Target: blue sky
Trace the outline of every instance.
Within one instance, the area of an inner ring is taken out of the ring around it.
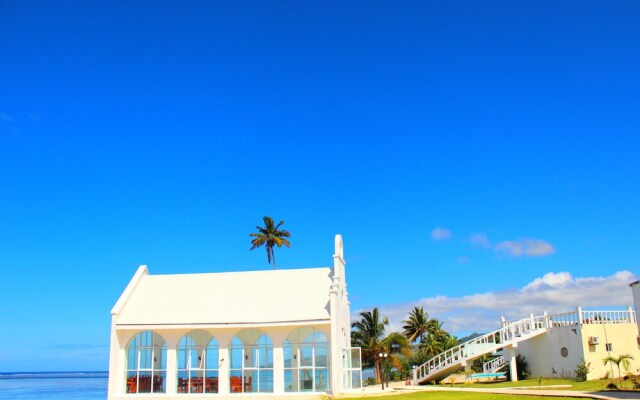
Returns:
[[[152,274],[268,269],[264,250],[250,252],[249,234],[266,214],[283,221],[292,234],[292,248],[275,251],[279,269],[332,265],[333,234],[343,234],[352,311],[378,306],[397,323],[417,303],[455,332],[492,328],[498,315],[586,305],[617,306],[631,304],[628,283],[638,276],[640,172],[640,2],[499,2],[189,2],[46,2],[0,1],[0,327],[0,370],[106,370],[111,308],[140,263],[149,265]]]

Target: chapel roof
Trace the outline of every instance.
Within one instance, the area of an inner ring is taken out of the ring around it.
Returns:
[[[141,265],[112,311],[117,326],[141,325],[235,325],[305,323],[329,322],[329,297],[331,288],[333,268],[320,268],[271,270],[236,272],[162,275],[150,275],[146,267]]]

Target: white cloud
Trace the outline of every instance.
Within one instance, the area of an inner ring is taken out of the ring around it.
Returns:
[[[522,289],[523,290],[538,290],[541,288],[561,288],[566,286],[570,284],[572,280],[571,274],[567,272],[563,272],[557,273],[549,272],[541,278],[537,278]]]
[[[439,296],[424,298],[412,303],[379,306],[381,315],[389,317],[390,324],[389,331],[401,331],[402,320],[406,319],[408,312],[415,306],[423,306],[430,316],[445,322],[444,328],[452,333],[465,332],[483,332],[498,329],[500,317],[503,316],[508,319],[520,319],[532,314],[541,316],[545,310],[550,314],[568,312],[574,310],[576,306],[617,308],[632,305],[633,299],[628,284],[638,279],[633,273],[624,270],[605,277],[573,277],[569,272],[549,273],[535,279],[520,289],[495,292],[479,293],[458,297]],[[351,316],[354,320],[358,319],[358,311]]]
[[[472,234],[469,239],[469,242],[472,244],[486,249],[491,248],[491,244],[486,234],[480,233],[475,233],[477,234]]]
[[[470,262],[469,258],[465,257],[467,256],[462,256],[457,259],[458,264],[459,263],[462,264],[466,264]]]
[[[543,240],[531,238],[522,238],[516,241],[504,241],[495,245],[494,250],[509,256],[516,257],[526,256],[531,257],[537,257],[549,255],[554,253],[555,249],[553,245]]]
[[[450,230],[446,228],[437,227],[431,231],[431,239],[436,241],[440,241],[447,240],[451,238],[452,234]]]

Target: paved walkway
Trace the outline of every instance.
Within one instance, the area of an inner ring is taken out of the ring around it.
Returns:
[[[600,399],[605,400],[628,399],[640,399],[640,393],[636,392],[587,392],[567,390],[559,390],[549,387],[545,389],[509,388],[476,388],[448,387],[440,385],[407,386],[402,382],[395,382],[383,391],[380,385],[371,386],[363,388],[362,391],[355,391],[339,397],[364,397],[386,395],[396,395],[405,392],[432,391],[450,391],[467,392],[490,393],[516,395],[547,396],[562,397]]]

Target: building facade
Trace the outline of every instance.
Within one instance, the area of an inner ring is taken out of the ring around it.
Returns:
[[[635,306],[636,311],[640,310],[640,281],[636,281],[629,284],[629,285],[631,289],[634,303],[634,308]],[[639,346],[640,344],[640,328],[639,331],[638,340]]]
[[[617,368],[609,363],[605,365],[603,360],[608,357],[617,358],[625,354],[631,355],[629,372],[636,373],[640,366],[640,342],[638,338],[636,313],[631,306],[624,310],[587,310],[577,307],[574,311],[560,314],[535,316],[532,314],[522,319],[509,321],[502,317],[499,329],[478,336],[441,353],[414,369],[413,374],[413,384],[423,384],[429,382],[439,382],[463,368],[470,371],[475,360],[485,356],[490,356],[483,366],[484,373],[501,374],[508,368],[512,380],[517,380],[518,367],[517,356],[523,356],[527,364],[529,376],[549,378],[576,378],[576,368],[584,362],[589,366],[588,380],[600,379],[606,376],[618,376]]]
[[[589,365],[590,370],[587,376],[587,380],[600,379],[608,375],[617,377],[618,373],[617,368],[611,364],[604,365],[603,359],[610,356],[617,357],[623,354],[628,354],[632,356],[630,372],[635,373],[640,367],[640,347],[637,340],[638,330],[635,312],[630,306],[627,310],[605,311],[585,311],[579,306],[575,311],[548,317],[548,326],[545,332],[528,340],[518,343],[516,353],[525,357],[532,377],[561,378],[575,378],[575,370],[583,361]]]
[[[200,398],[235,395],[244,398],[289,394],[340,393],[361,387],[360,350],[350,345],[350,313],[346,281],[342,238],[339,234],[335,238],[334,266],[325,268],[172,275],[150,275],[146,266],[140,266],[112,310],[108,399],[129,399],[137,394],[144,394],[144,398],[181,399],[194,395]]]

